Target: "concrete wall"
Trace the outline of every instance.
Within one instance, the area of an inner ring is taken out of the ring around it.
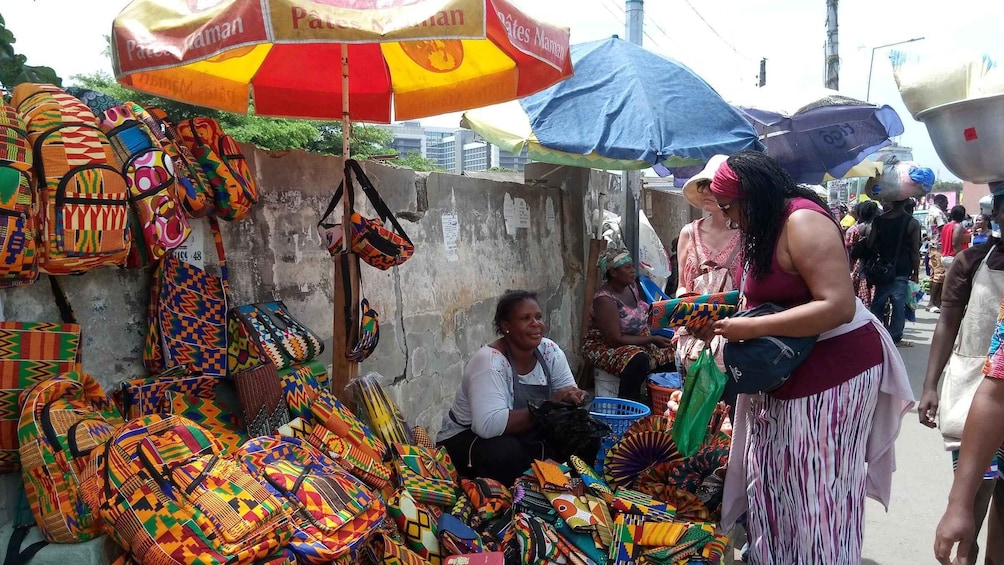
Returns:
[[[362,265],[362,291],[380,315],[381,340],[375,354],[361,366],[360,374],[377,371],[412,423],[428,426],[434,434],[455,392],[466,360],[493,336],[492,321],[497,297],[508,288],[537,290],[550,328],[548,335],[565,349],[574,365],[577,359],[583,285],[583,201],[590,175],[567,168],[553,172],[549,181],[531,186],[434,173],[426,174],[365,162],[371,178],[416,245],[416,255],[404,265],[386,272]],[[234,224],[222,223],[233,304],[283,299],[295,316],[326,340],[326,359],[329,363],[333,319],[333,265],[316,232],[316,223],[340,177],[341,159],[299,152],[266,152],[247,145],[243,148],[254,170],[262,197],[250,219]],[[147,322],[149,272],[105,268],[62,280],[82,326],[84,367],[109,390],[124,379],[146,375],[142,362],[142,348]],[[0,291],[6,319],[22,321],[58,321],[48,284],[42,281],[28,287]],[[449,257],[444,236],[444,218],[456,217],[457,235],[454,254]],[[204,246],[209,262],[215,262],[213,242],[207,231]],[[365,201],[360,190],[356,202]]]

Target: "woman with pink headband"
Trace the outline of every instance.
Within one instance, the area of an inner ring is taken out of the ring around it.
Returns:
[[[903,364],[887,332],[856,297],[851,284],[843,238],[825,203],[809,189],[798,185],[772,158],[758,152],[743,152],[729,157],[715,173],[710,188],[722,212],[742,231],[743,265],[739,283],[749,309],[769,302],[787,309],[782,312],[758,317],[728,318],[694,331],[706,337],[721,336],[731,342],[770,336],[819,336],[819,341],[781,387],[766,394],[738,395],[733,443],[726,482],[722,524],[729,526],[746,510],[749,547],[747,563],[758,565],[806,563],[836,565],[860,564],[866,492],[887,504],[895,453],[892,447],[902,415],[912,406],[912,395]]]

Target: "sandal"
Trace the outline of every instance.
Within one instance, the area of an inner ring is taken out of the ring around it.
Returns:
[[[909,341],[901,341],[897,343],[896,342],[896,347],[910,348],[914,347],[914,343]]]

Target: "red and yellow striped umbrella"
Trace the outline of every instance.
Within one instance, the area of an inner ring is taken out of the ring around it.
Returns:
[[[470,109],[530,95],[572,75],[568,29],[534,20],[506,0],[134,0],[116,18],[111,31],[115,77],[128,88],[196,105],[240,113],[247,112],[252,99],[257,115],[320,119],[346,119],[384,123]],[[343,100],[343,57],[347,53],[348,100]]]

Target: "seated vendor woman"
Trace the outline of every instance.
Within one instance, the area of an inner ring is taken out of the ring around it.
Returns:
[[[618,397],[637,401],[641,400],[641,389],[648,374],[675,370],[674,353],[671,340],[665,337],[651,335],[649,327],[649,304],[640,298],[632,257],[624,249],[607,249],[600,257],[597,265],[607,282],[594,294],[589,331],[584,340],[582,353],[584,358],[595,367],[620,378]]]
[[[581,404],[586,398],[586,392],[577,388],[565,354],[553,341],[543,337],[545,326],[535,292],[509,290],[499,299],[494,320],[495,330],[501,337],[478,350],[466,365],[453,405],[444,419],[436,442],[445,447],[461,476],[493,478],[509,486],[530,467],[533,460],[549,458],[548,446],[534,429],[534,422],[527,405],[548,400]],[[596,456],[585,453],[587,461]]]

